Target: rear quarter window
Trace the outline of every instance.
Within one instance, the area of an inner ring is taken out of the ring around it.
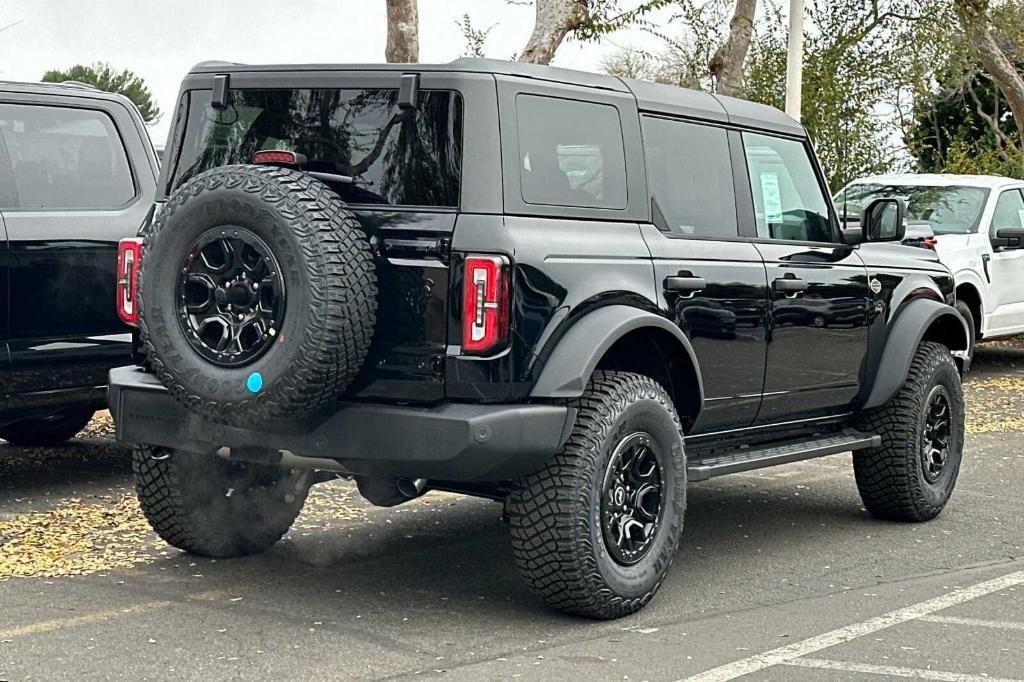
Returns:
[[[522,200],[530,204],[612,209],[625,209],[627,197],[625,161],[622,130],[618,111],[614,106],[541,96],[521,94],[516,97],[520,175]]]
[[[98,110],[53,106],[0,104],[0,178],[13,183],[0,193],[0,208],[38,210],[80,209],[85,210],[113,210],[128,204],[137,194],[125,149],[113,122],[107,114]]]

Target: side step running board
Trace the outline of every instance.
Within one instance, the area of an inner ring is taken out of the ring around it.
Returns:
[[[691,462],[687,469],[689,481],[701,481],[720,476],[806,460],[849,451],[881,446],[881,436],[851,431],[845,431],[839,434],[810,440],[792,441],[758,449],[743,449],[704,458]]]

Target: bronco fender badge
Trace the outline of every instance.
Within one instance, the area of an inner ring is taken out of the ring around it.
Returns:
[[[874,294],[879,294],[883,288],[881,282],[874,278],[870,278],[869,283],[869,287]]]

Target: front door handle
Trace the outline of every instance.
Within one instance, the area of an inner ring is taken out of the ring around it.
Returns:
[[[795,295],[800,292],[806,291],[809,287],[809,283],[802,279],[794,277],[775,278],[773,285],[776,292]]]
[[[675,276],[669,276],[664,279],[664,290],[669,291],[688,293],[693,293],[701,291],[706,288],[706,281],[704,278],[690,275],[679,275]]]

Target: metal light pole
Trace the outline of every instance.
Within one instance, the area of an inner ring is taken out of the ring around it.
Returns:
[[[802,67],[804,36],[803,28],[805,1],[801,0],[790,0],[789,25],[785,106],[786,113],[799,121],[801,117],[802,89]]]

